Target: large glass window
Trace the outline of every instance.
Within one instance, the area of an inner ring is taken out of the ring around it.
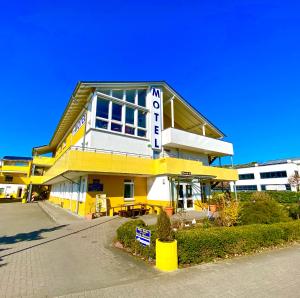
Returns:
[[[254,174],[252,173],[248,173],[250,174],[239,174],[239,180],[250,180],[254,179]]]
[[[141,90],[138,90],[138,105],[141,106],[145,107],[146,105],[146,100],[147,90],[143,90],[145,89]]]
[[[103,118],[108,119],[109,111],[109,101],[104,99],[98,99],[97,101],[97,105],[96,116],[99,117]]]
[[[123,99],[123,97],[124,91],[122,90],[112,90],[112,96],[118,98],[119,99]]]
[[[145,138],[147,137],[147,115],[148,111],[146,108],[146,101],[147,89],[132,89],[128,90],[114,89],[98,89],[99,92],[112,96],[112,99],[106,99],[103,95],[102,99],[100,94],[97,102],[95,127],[101,129],[105,129],[124,134]]]
[[[146,128],[146,113],[143,111],[138,111],[138,127],[145,128]]]
[[[118,104],[114,103],[112,105],[112,120],[121,121],[122,119],[122,106]]]
[[[134,124],[134,109],[130,107],[127,106],[126,109],[126,123],[130,124]]]
[[[236,188],[237,191],[257,191],[257,185],[237,185]]]
[[[126,101],[131,103],[135,103],[136,91],[137,90],[126,90]]]

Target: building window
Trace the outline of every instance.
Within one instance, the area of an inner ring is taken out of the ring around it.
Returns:
[[[126,90],[126,101],[134,104],[135,102],[136,94],[136,90]]]
[[[289,184],[284,185],[286,186],[286,190],[289,191],[291,191],[291,185]]]
[[[132,180],[124,180],[124,200],[134,200],[134,181]]]
[[[250,174],[239,174],[239,180],[250,180],[254,179],[254,174],[252,173],[248,173]]]
[[[236,188],[237,191],[257,191],[257,185],[237,185]]]
[[[261,180],[262,179],[279,178],[283,178],[287,177],[287,172],[285,171],[277,171],[273,172],[264,172],[260,173]]]
[[[145,89],[115,90],[99,89],[99,92],[111,97],[111,99],[103,98],[102,99],[100,94],[97,101],[95,128],[110,130],[112,131],[129,135],[137,136],[143,138],[147,138],[147,116],[148,110],[146,110],[146,100],[147,90]]]
[[[7,176],[9,175],[5,176],[5,182],[12,182],[13,180],[13,176]]]

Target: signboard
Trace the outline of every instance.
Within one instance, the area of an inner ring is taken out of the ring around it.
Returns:
[[[155,150],[160,151],[161,149],[161,131],[162,127],[161,114],[162,94],[162,92],[160,89],[152,87],[150,91],[151,101],[151,121],[152,139],[151,146],[152,144],[152,149]]]
[[[182,176],[191,176],[191,172],[183,171],[181,173]]]
[[[138,227],[136,227],[136,240],[140,242],[143,246],[150,246],[151,238],[151,232],[152,231],[148,230]]]
[[[72,135],[75,135],[80,128],[85,122],[86,118],[86,114],[83,114],[82,116],[77,122],[74,127],[72,131]]]

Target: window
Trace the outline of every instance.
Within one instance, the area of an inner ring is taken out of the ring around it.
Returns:
[[[281,178],[287,177],[287,172],[285,171],[277,171],[273,172],[264,172],[260,173],[261,180],[262,179],[279,178]]]
[[[284,185],[286,186],[286,190],[289,191],[291,191],[291,185],[289,184]]]
[[[108,94],[114,98],[111,99],[101,98],[101,94],[98,98],[97,101],[95,128],[109,130],[118,133],[145,138],[148,136],[147,131],[147,115],[148,111],[146,108],[146,101],[147,89],[141,89],[119,90],[98,89],[100,93]]]
[[[257,191],[257,185],[237,185],[236,188],[237,191]]]
[[[143,111],[138,111],[138,127],[145,128],[146,128],[146,113]]]
[[[134,198],[134,184],[133,180],[124,180],[124,200],[133,200]]]
[[[113,131],[122,132],[122,125],[114,123],[111,123],[111,130]]]
[[[123,90],[112,90],[112,96],[119,99],[123,99],[124,94]]]
[[[13,176],[5,176],[5,182],[12,182],[13,180]]]
[[[122,119],[122,106],[118,104],[114,103],[112,105],[112,120],[121,121]]]
[[[134,135],[135,133],[135,128],[130,126],[125,126],[125,133],[127,134]]]
[[[106,121],[101,120],[97,119],[96,120],[96,128],[107,129],[108,129],[108,122]]]
[[[137,90],[126,90],[126,101],[131,103],[135,103],[136,91]]]
[[[248,174],[239,174],[239,180],[249,180],[254,179],[254,174],[252,173]]]
[[[134,109],[129,107],[126,107],[126,123],[129,124],[134,124]]]
[[[144,107],[146,106],[146,100],[147,90],[143,90],[145,89],[141,90],[138,90],[138,105]]]
[[[98,99],[97,101],[97,105],[96,116],[102,118],[108,119],[109,111],[109,101],[104,99]]]

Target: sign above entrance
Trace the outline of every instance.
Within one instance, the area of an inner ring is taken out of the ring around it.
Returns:
[[[183,171],[181,173],[182,176],[191,176],[192,175],[191,172]]]
[[[151,144],[153,150],[160,151],[161,149],[161,131],[162,127],[161,120],[162,115],[161,114],[162,94],[162,90],[154,87],[152,87],[150,91],[151,101],[151,118],[152,138]]]

